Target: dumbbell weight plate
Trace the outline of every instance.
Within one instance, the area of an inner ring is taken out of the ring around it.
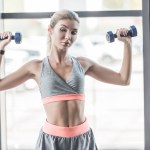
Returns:
[[[114,38],[115,40],[113,32],[109,31],[106,33],[106,40],[111,43],[112,42],[114,42]]]
[[[137,30],[135,26],[133,25],[134,26],[130,26],[129,32],[130,31],[132,35],[131,37],[133,37],[137,36]]]
[[[15,35],[16,36],[12,36],[12,40],[16,40],[15,41],[16,44],[20,44],[22,39],[22,36],[20,32],[16,32]]]

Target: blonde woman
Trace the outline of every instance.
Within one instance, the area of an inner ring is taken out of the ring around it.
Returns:
[[[75,57],[68,55],[68,50],[77,38],[80,23],[78,15],[74,12],[69,10],[61,10],[53,14],[50,23],[48,27],[49,43],[48,45],[49,55],[41,60],[33,60],[29,62],[24,65],[19,69],[13,73],[1,79],[0,80],[0,90],[6,90],[15,87],[29,79],[34,79],[37,83],[39,87],[41,95],[42,102],[47,116],[46,120],[40,132],[35,149],[38,150],[98,150],[92,130],[89,126],[85,115],[84,114],[85,97],[84,96],[84,79],[85,75],[88,75],[99,81],[108,83],[112,84],[123,85],[127,85],[130,83],[131,67],[131,49],[132,43],[130,37],[122,37],[119,35],[127,35],[127,29],[123,28],[117,30],[118,41],[119,39],[124,45],[124,54],[120,72],[116,72],[110,69],[103,67],[89,59],[84,57]],[[10,44],[11,38],[11,32],[5,32],[0,34],[1,38],[9,37],[8,38],[0,42],[0,63],[4,54],[6,45]]]

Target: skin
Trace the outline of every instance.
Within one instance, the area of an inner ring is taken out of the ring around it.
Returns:
[[[79,24],[76,20],[71,20],[65,19],[67,20],[59,20],[53,28],[49,26],[48,31],[52,41],[51,48],[51,52],[49,58],[49,62],[52,67],[59,76],[64,80],[66,80],[70,73],[72,69],[72,63],[69,56],[67,52],[69,48],[75,41],[77,37],[77,33],[79,28]],[[124,54],[120,72],[116,72],[110,69],[104,67],[87,58],[83,57],[79,57],[77,58],[80,63],[85,71],[85,75],[88,75],[99,81],[108,83],[113,84],[122,85],[124,86],[130,84],[131,68],[131,50],[132,42],[130,37],[122,37],[119,35],[126,35],[128,30],[123,28],[117,30],[118,40],[122,41],[124,45]],[[60,126],[70,127],[78,125],[85,121],[84,110],[84,101],[76,100],[69,101],[64,101],[44,104],[44,108],[47,116],[47,121],[52,124]],[[0,80],[0,90],[6,90],[15,87],[29,79],[34,79],[37,83],[39,85],[40,72],[41,68],[42,60],[32,60],[24,65],[16,71],[1,79]],[[9,38],[0,42],[0,49],[4,49],[10,42],[11,32],[5,32],[0,34],[1,37],[7,37]],[[2,55],[0,55],[0,63],[1,65]]]

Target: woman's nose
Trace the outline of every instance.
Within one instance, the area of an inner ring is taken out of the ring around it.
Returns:
[[[65,36],[65,39],[70,40],[71,38],[71,33],[72,32],[68,31]]]

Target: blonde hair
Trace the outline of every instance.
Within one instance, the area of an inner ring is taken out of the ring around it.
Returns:
[[[56,27],[55,26],[58,22],[58,21],[67,19],[72,20],[74,20],[78,22],[79,23],[80,23],[78,14],[70,10],[62,9],[64,10],[60,10],[54,13],[51,18],[50,23],[50,27],[52,28]],[[48,36],[47,51],[48,56],[50,54],[51,44],[51,39],[50,34],[49,32]]]

